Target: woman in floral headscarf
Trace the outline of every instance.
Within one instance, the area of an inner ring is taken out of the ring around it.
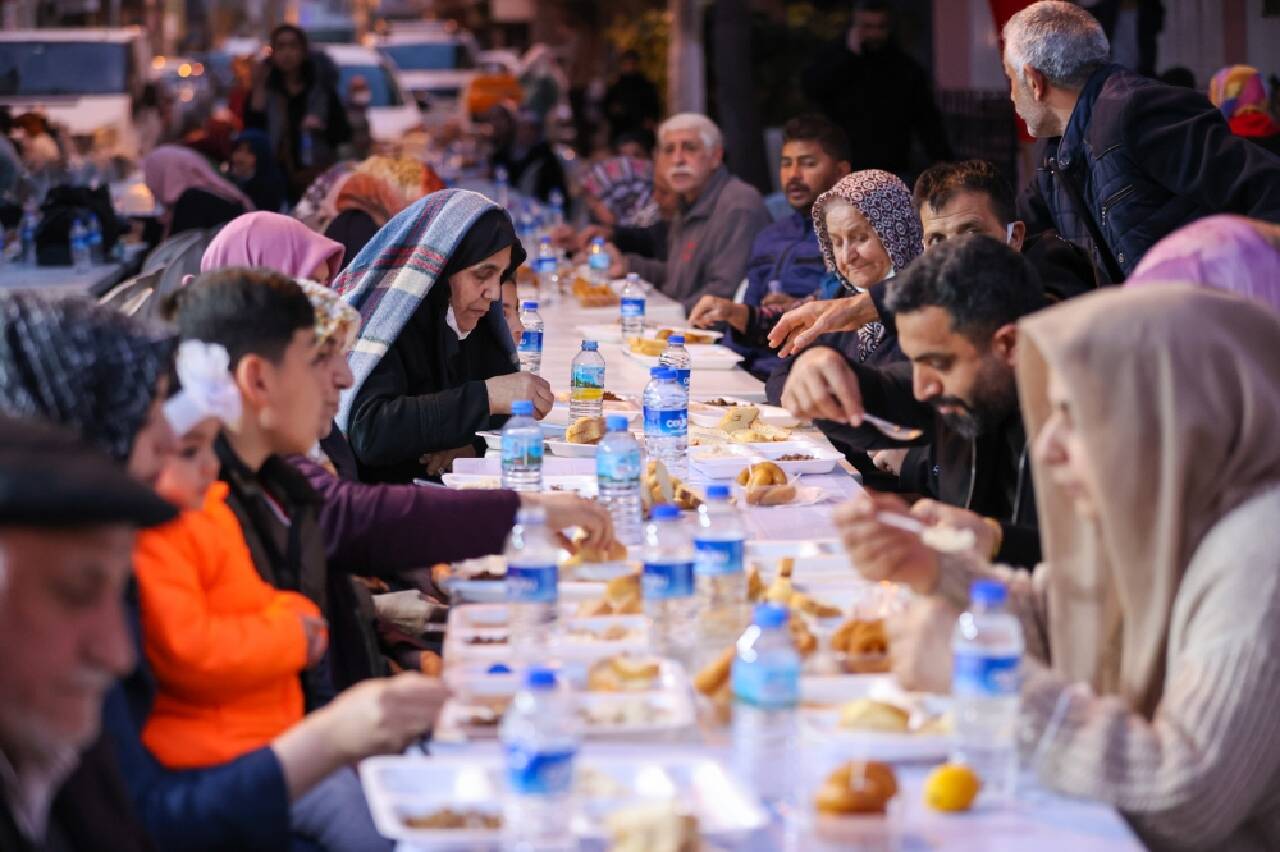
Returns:
[[[337,186],[333,203],[336,215],[324,230],[324,236],[343,244],[348,261],[353,260],[384,224],[412,203],[426,195],[444,188],[444,183],[430,166],[414,159],[374,156],[363,161]]]
[[[1210,80],[1209,99],[1222,113],[1227,120],[1232,133],[1237,136],[1249,139],[1272,153],[1280,155],[1280,126],[1270,112],[1270,98],[1263,76],[1256,68],[1246,65],[1235,65],[1221,69]]]

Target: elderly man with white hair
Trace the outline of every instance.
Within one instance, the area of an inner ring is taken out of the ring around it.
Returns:
[[[665,261],[626,254],[618,271],[635,272],[670,297],[682,302],[688,312],[703,294],[732,298],[743,279],[755,236],[771,221],[758,191],[730,174],[723,164],[723,143],[720,129],[705,115],[684,112],[667,119],[658,129],[657,169],[662,171],[681,205],[669,228]]]
[[[1043,162],[1018,206],[1031,234],[1050,228],[1091,251],[1100,282],[1121,284],[1155,242],[1193,220],[1216,213],[1235,213],[1273,221],[1280,220],[1280,159],[1232,135],[1220,112],[1199,92],[1165,85],[1110,63],[1110,46],[1100,23],[1077,5],[1059,0],[1041,0],[1014,15],[1004,27],[1004,66],[1016,111],[1035,137],[1045,140]]]

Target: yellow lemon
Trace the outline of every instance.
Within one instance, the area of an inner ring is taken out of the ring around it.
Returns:
[[[935,810],[947,812],[957,812],[969,810],[981,787],[981,782],[977,775],[968,767],[960,764],[944,764],[933,771],[927,779],[924,790],[926,803]]]

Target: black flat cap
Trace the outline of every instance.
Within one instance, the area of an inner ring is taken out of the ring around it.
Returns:
[[[0,417],[0,527],[15,526],[61,529],[108,524],[123,524],[143,528],[155,526],[173,519],[178,511],[146,486],[131,479],[121,465],[98,450],[88,447],[64,429],[41,421]]]

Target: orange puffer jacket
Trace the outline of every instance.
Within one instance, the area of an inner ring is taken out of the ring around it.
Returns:
[[[159,686],[155,702],[143,731],[143,741],[160,762],[171,768],[203,767],[224,762],[265,745],[303,717],[304,707],[299,672],[306,667],[306,639],[299,615],[320,616],[316,606],[300,594],[277,590],[262,580],[254,565],[236,517],[226,503],[227,487],[221,482],[213,484],[200,511],[188,510],[170,524],[139,534],[134,563],[140,591],[144,649]]]

